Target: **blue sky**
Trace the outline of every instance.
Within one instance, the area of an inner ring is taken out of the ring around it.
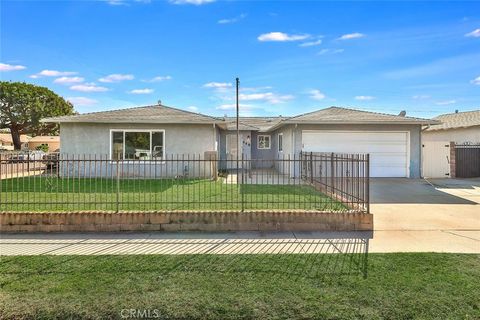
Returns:
[[[406,110],[408,115],[430,117],[443,113],[480,109],[480,2],[326,2],[174,0],[170,1],[116,1],[1,1],[0,76],[2,80],[24,81],[46,86],[73,102],[80,113],[157,103],[158,99],[168,105],[214,115],[234,114],[234,79],[238,76],[241,81],[242,115],[292,115],[334,105],[391,113]]]

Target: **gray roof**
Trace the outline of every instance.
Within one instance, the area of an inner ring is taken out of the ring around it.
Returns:
[[[432,125],[425,131],[445,130],[459,128],[465,128],[475,126],[480,126],[480,110],[474,110],[476,111],[461,112],[441,115],[434,118],[436,120],[440,121],[440,124]]]
[[[396,115],[358,110],[354,109],[337,107],[331,107],[289,118],[283,121],[283,123],[289,123],[336,124],[417,124],[431,124],[438,123],[438,121],[420,118]]]
[[[55,117],[43,119],[42,122],[51,122],[64,123],[68,122],[95,123],[214,123],[219,121],[219,119],[198,113],[191,112],[162,105],[152,105],[148,106],[138,107],[123,109],[81,114],[76,115]]]
[[[335,107],[328,108],[292,117],[240,117],[239,122],[240,130],[248,130],[269,131],[277,128],[284,124],[387,124],[416,124],[421,125],[434,124],[438,124],[439,121],[410,117],[371,112],[345,108]],[[162,105],[147,106],[67,116],[48,118],[41,120],[44,122],[52,122],[63,123],[70,122],[93,123],[192,123],[196,124],[209,123],[215,123],[227,130],[236,130],[236,121],[234,117],[225,117],[221,118],[208,116],[203,114],[191,112]]]
[[[239,117],[239,126],[240,130],[251,130],[266,131],[273,127],[281,122],[282,118],[280,117]],[[229,130],[236,130],[236,117],[225,117],[226,129]]]

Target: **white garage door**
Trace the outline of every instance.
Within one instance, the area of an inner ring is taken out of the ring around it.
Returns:
[[[409,162],[408,145],[408,132],[386,132],[344,131],[322,131],[318,130],[312,131],[302,131],[302,142],[303,146],[302,150],[306,152],[323,152],[346,153],[370,153],[370,177],[408,177],[408,166]]]

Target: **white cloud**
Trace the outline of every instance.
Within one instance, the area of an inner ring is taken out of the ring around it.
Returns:
[[[144,88],[146,89],[136,89],[129,91],[128,92],[128,93],[133,94],[149,94],[153,92],[155,90],[148,88]]]
[[[319,39],[315,41],[306,42],[302,43],[298,46],[303,47],[317,46],[322,44],[322,41],[323,40]]]
[[[345,34],[339,37],[338,40],[347,40],[361,38],[365,37],[365,35],[361,33],[355,32],[356,33]]]
[[[318,52],[318,55],[333,54],[337,54],[345,52],[344,51],[344,49],[323,49]]]
[[[111,74],[107,76],[99,79],[97,80],[104,83],[109,83],[118,82],[126,80],[133,80],[134,78],[134,76],[130,74]]]
[[[236,108],[236,104],[223,104],[221,105],[216,107],[216,109],[221,110],[226,110],[224,111],[231,110],[235,110]],[[249,104],[241,104],[240,102],[239,107],[240,109],[245,110],[251,110],[256,108],[258,108],[254,106]]]
[[[480,37],[480,28],[478,29],[476,29],[469,33],[465,34],[466,37],[476,37],[474,38]]]
[[[220,89],[224,89],[232,87],[232,83],[213,82],[210,82],[205,84],[204,83],[203,87],[208,88]]]
[[[476,85],[480,85],[480,76],[478,76],[478,77],[470,81],[472,84]]]
[[[108,88],[100,86],[98,86],[94,83],[87,83],[83,84],[80,84],[71,86],[70,89],[75,91],[86,92],[104,92],[109,90]]]
[[[454,100],[444,100],[446,101],[442,101],[436,102],[436,105],[447,105],[454,104],[458,101]]]
[[[61,77],[59,78],[58,78],[53,81],[54,83],[65,84],[80,83],[84,81],[84,78],[82,77]]]
[[[77,73],[78,72],[65,71],[49,70],[45,69],[47,70],[42,70],[42,71],[36,74],[30,76],[30,78],[50,77],[58,77],[76,75]]]
[[[26,69],[26,67],[22,65],[15,65],[0,63],[0,71],[5,71],[3,72],[12,71],[16,71]]]
[[[159,82],[169,80],[173,79],[172,78],[172,77],[168,75],[166,76],[157,76],[147,80],[141,80],[144,82]]]
[[[218,24],[228,24],[235,23],[243,19],[247,16],[246,14],[242,14],[238,16],[233,18],[228,19],[224,19],[218,20]]]
[[[375,99],[375,97],[371,96],[366,96],[362,95],[360,96],[355,96],[355,99],[361,101],[369,101]]]
[[[323,100],[326,96],[320,90],[316,89],[309,91],[310,97],[315,100]]]
[[[214,0],[169,0],[170,3],[178,5],[192,4],[193,5],[201,5],[211,3],[216,1]]]
[[[292,95],[281,95],[270,92],[265,92],[267,93],[262,93],[240,94],[239,96],[239,100],[250,101],[254,101],[259,100],[267,102],[273,104],[283,103],[294,98]]]
[[[286,41],[297,41],[304,40],[310,37],[310,35],[306,34],[297,34],[291,35],[281,32],[271,32],[269,33],[261,34],[257,39],[262,42],[269,41],[283,42]]]
[[[194,112],[198,112],[198,110],[199,110],[197,106],[191,106],[187,107],[188,110]]]
[[[89,106],[97,104],[98,102],[97,100],[84,97],[68,97],[67,100],[71,102],[73,105],[78,106]]]
[[[419,100],[428,99],[431,97],[428,95],[415,95],[411,97],[413,98],[411,99]]]
[[[122,5],[126,5],[126,2],[123,0],[109,0],[106,2],[110,5],[116,5],[114,6]]]

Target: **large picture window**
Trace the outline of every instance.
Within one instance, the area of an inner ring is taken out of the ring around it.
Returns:
[[[152,130],[111,130],[111,160],[155,160],[164,158],[164,131]]]
[[[270,149],[270,135],[258,135],[257,148],[260,149]]]

